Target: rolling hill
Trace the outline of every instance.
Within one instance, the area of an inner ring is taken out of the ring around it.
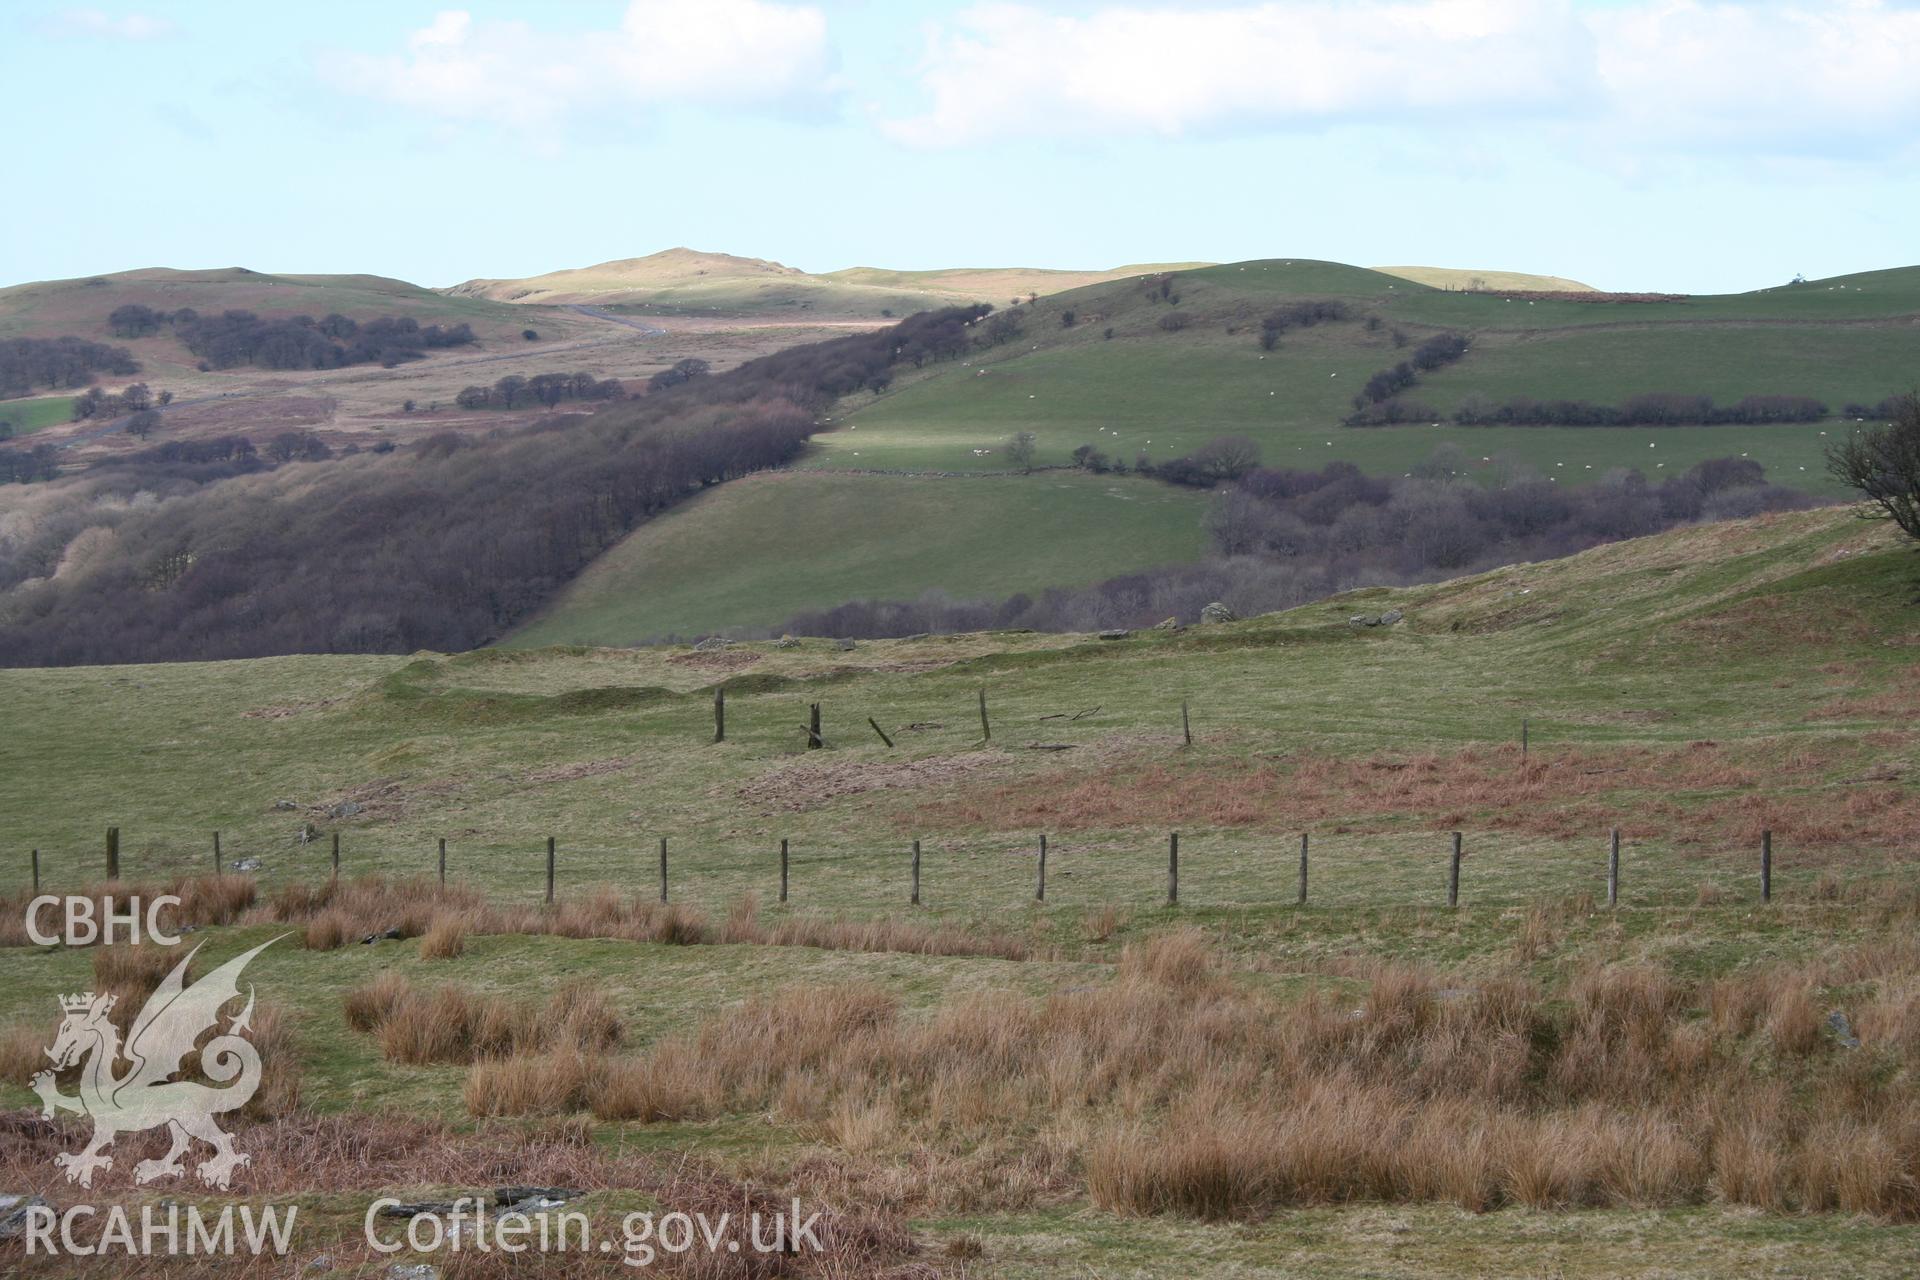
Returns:
[[[1382,266],[1373,269],[1385,274],[1439,289],[1485,291],[1545,291],[1594,292],[1593,286],[1561,277],[1508,271],[1418,266]]]
[[[1126,266],[1103,271],[1003,268],[902,271],[860,267],[815,275],[768,260],[674,248],[650,255],[518,279],[475,279],[444,290],[450,296],[523,303],[588,304],[656,313],[720,313],[737,316],[764,315],[777,318],[798,313],[880,319],[931,307],[983,301],[1005,304],[1012,298],[1051,293],[1170,267]]]
[[[1311,465],[1345,459],[1377,473],[1404,473],[1446,441],[1475,458],[1513,457],[1574,484],[1620,465],[1639,465],[1651,475],[1715,456],[1749,455],[1765,464],[1776,482],[1821,487],[1824,440],[1842,423],[1695,427],[1459,427],[1447,419],[1465,404],[1526,397],[1611,404],[1648,391],[1705,394],[1727,404],[1749,395],[1810,395],[1837,409],[1850,402],[1874,403],[1920,380],[1920,267],[1886,271],[1741,294],[1644,303],[1537,300],[1446,291],[1342,264],[1275,260],[1195,269],[1160,277],[1087,286],[1020,307],[1021,334],[958,365],[929,370],[851,406],[818,442],[807,466],[848,467],[856,447],[863,466],[989,471],[1003,465],[994,450],[1018,431],[1035,433],[1042,463],[1064,464],[1073,448],[1090,443],[1116,458],[1178,456],[1216,434],[1243,433],[1260,442],[1268,465]],[[1465,359],[1423,377],[1406,396],[1434,410],[1428,423],[1372,428],[1342,427],[1354,394],[1372,373],[1402,361],[1422,338],[1451,330],[1472,339]],[[1262,317],[1281,304],[1327,298],[1348,307],[1349,320],[1289,330],[1269,352],[1259,344]]]

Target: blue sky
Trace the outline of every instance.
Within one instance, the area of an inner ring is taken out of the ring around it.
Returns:
[[[0,284],[153,265],[385,273],[429,284],[541,272],[680,245],[777,259],[799,267],[1004,265],[1103,267],[1127,262],[1281,256],[1539,271],[1619,289],[1727,290],[1920,261],[1920,6],[1888,0],[1709,3],[1704,0],[1467,0],[926,4],[765,0],[572,0],[568,3],[193,3],[90,7],[16,0],[0,12],[0,76],[16,115],[0,217]]]

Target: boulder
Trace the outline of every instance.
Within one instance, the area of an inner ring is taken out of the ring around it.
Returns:
[[[850,638],[841,638],[835,641],[837,650],[843,652],[854,651],[857,647],[856,642]]]
[[[1104,641],[1122,640],[1127,638],[1132,634],[1129,630],[1116,628],[1101,631],[1097,633],[1097,638]]]
[[[772,642],[772,648],[785,650],[799,647],[799,641],[790,635],[783,635]]]
[[[1362,614],[1352,616],[1349,620],[1349,625],[1353,627],[1372,627],[1380,625],[1381,619],[1379,615],[1368,615]]]
[[[1154,625],[1153,630],[1175,632],[1182,630],[1183,628],[1177,617],[1169,617]]]
[[[1204,606],[1200,614],[1200,621],[1205,624],[1214,624],[1238,621],[1237,614],[1222,602],[1215,601]]]
[[[1846,1014],[1838,1009],[1830,1012],[1827,1018],[1827,1026],[1839,1042],[1848,1049],[1857,1049],[1861,1047],[1861,1042],[1853,1030]]]
[[[731,642],[723,637],[711,636],[697,642],[692,647],[695,652],[716,652],[725,651],[731,646]]]
[[[1397,609],[1392,609],[1381,615],[1379,620],[1382,625],[1391,625],[1402,620],[1404,616],[1403,612]]]

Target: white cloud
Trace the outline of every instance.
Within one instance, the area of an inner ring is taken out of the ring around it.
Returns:
[[[98,9],[67,9],[54,14],[44,25],[49,34],[72,37],[134,41],[150,41],[175,34],[176,26],[166,19],[140,14],[130,14],[117,18]]]
[[[1757,4],[1684,0],[1632,0],[1617,6],[1581,8],[1561,0],[1275,0],[1235,7],[1113,7],[1060,17],[1023,4],[984,3],[931,30],[919,79],[929,101],[923,114],[885,122],[888,133],[915,146],[959,145],[1009,136],[1179,136],[1392,119],[1402,124],[1481,118],[1573,121],[1644,139],[1820,149],[1874,142],[1899,146],[1920,128],[1920,12],[1880,0],[1776,0]]]
[[[758,0],[631,0],[618,29],[578,33],[549,32],[520,21],[476,21],[467,11],[445,11],[409,36],[405,55],[337,55],[322,68],[339,87],[448,118],[544,126],[577,112],[682,103],[734,106],[771,106],[818,101],[827,91],[826,21],[820,9]]]

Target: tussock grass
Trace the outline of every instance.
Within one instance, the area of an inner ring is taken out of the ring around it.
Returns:
[[[890,994],[869,985],[791,988],[753,1000],[644,1052],[596,1063],[576,1046],[481,1064],[469,1075],[467,1101],[476,1115],[551,1114],[584,1107],[603,1120],[689,1120],[764,1110],[882,1166],[906,1159],[922,1173],[905,1194],[927,1205],[953,1204],[947,1178],[958,1164],[1055,1157],[1098,1206],[1117,1212],[1237,1219],[1283,1206],[1431,1200],[1470,1208],[1668,1207],[1717,1201],[1779,1211],[1841,1211],[1920,1220],[1920,1083],[1891,1067],[1914,1029],[1915,970],[1905,969],[1862,1023],[1868,1047],[1849,1052],[1826,1033],[1815,995],[1832,971],[1775,969],[1699,985],[1647,964],[1589,964],[1555,998],[1518,974],[1449,982],[1423,968],[1373,963],[1358,997],[1324,985],[1287,1000],[1259,992],[1225,969],[1199,930],[1180,930],[1126,947],[1110,983],[1030,1001],[979,995],[909,1018]]]
[[[565,984],[542,1006],[529,1005],[450,984],[421,992],[399,975],[388,973],[346,994],[342,1009],[349,1028],[374,1035],[386,1060],[414,1065],[466,1063],[543,1053],[559,1046],[583,1052],[601,1052],[619,1043],[623,1033],[621,1021],[605,997],[580,980]]]
[[[92,899],[95,922],[105,919],[108,898],[113,899],[122,912],[135,897],[145,904],[167,895],[179,898],[179,906],[168,905],[159,912],[157,920],[164,932],[176,933],[182,925],[203,927],[236,923],[256,901],[257,887],[251,876],[231,875],[188,877],[149,882],[94,882],[64,896]],[[0,897],[0,947],[33,945],[26,931],[26,913],[32,894],[24,891]],[[51,912],[42,915],[42,928],[54,925]]]

